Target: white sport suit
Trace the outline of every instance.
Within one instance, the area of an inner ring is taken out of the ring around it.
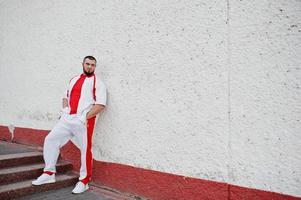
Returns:
[[[107,97],[106,92],[106,88],[103,82],[97,78],[95,74],[89,76],[82,74],[72,78],[69,83],[69,85],[64,97],[68,99],[68,107],[64,109],[59,121],[47,136],[44,142],[44,150],[43,152],[45,164],[44,173],[51,174],[57,172],[55,167],[59,154],[59,149],[63,146],[74,136],[76,137],[79,143],[81,154],[81,164],[79,180],[86,184],[90,181],[92,173],[92,153],[91,149],[92,145],[92,138],[96,117],[86,120],[86,113],[96,104],[106,105],[106,101]]]

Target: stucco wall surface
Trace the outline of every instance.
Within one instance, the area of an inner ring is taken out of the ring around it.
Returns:
[[[57,121],[57,114],[61,105],[61,97],[70,78],[82,71],[81,64],[82,58],[87,55],[94,55],[98,60],[97,74],[106,84],[108,91],[108,107],[99,119],[94,136],[93,153],[97,160],[120,163],[193,177],[233,183],[239,185],[300,196],[301,180],[301,138],[300,134],[301,102],[300,86],[301,74],[300,68],[301,60],[298,56],[301,52],[300,14],[301,6],[300,1],[194,1],[59,1],[22,1],[18,0],[6,1],[1,0],[0,8],[0,124],[41,129],[51,129]]]
[[[301,115],[301,61],[300,57],[301,49],[301,1],[230,1],[229,49],[230,57],[230,101],[231,109],[230,128],[231,164],[229,181],[234,183],[278,191],[285,191],[301,196],[301,142],[300,131],[301,125],[300,121]]]

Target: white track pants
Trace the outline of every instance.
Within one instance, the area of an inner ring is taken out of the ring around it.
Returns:
[[[65,145],[73,136],[75,136],[79,144],[81,155],[81,162],[80,175],[79,179],[85,184],[89,182],[91,178],[92,172],[92,153],[91,149],[92,145],[92,138],[95,122],[95,117],[88,120],[86,125],[75,115],[71,115],[63,113],[59,121],[51,131],[46,137],[44,143],[44,148],[43,153],[45,164],[44,172],[56,172],[56,168],[55,168],[61,147]]]

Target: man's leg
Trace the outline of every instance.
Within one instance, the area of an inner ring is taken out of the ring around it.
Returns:
[[[62,116],[60,120],[52,130],[46,137],[44,143],[44,148],[43,153],[45,164],[44,172],[42,175],[32,182],[33,185],[40,185],[48,183],[52,183],[55,182],[56,163],[59,155],[59,151],[60,147],[61,147],[69,141],[72,135],[70,129],[68,128],[68,124],[64,117]]]
[[[62,117],[52,130],[46,137],[44,142],[44,146],[43,153],[45,164],[44,172],[49,173],[55,173],[56,171],[56,165],[60,150],[61,147],[63,146],[71,139],[72,135],[68,124],[62,116]]]
[[[79,143],[81,154],[81,162],[80,175],[79,180],[81,181],[78,183],[85,185],[90,181],[92,173],[92,160],[93,162],[92,153],[92,139],[96,117],[92,117],[94,118],[89,119],[86,126],[81,122],[79,120],[80,126],[80,128],[78,128],[73,132]],[[79,193],[84,191],[88,189],[88,187],[86,186],[79,186],[79,188],[77,184],[77,186],[73,191],[73,193]]]

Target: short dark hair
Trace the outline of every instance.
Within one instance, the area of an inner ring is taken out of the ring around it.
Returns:
[[[94,60],[96,64],[97,62],[96,58],[95,58],[92,56],[86,56],[83,60],[84,63],[87,58],[91,60]]]

